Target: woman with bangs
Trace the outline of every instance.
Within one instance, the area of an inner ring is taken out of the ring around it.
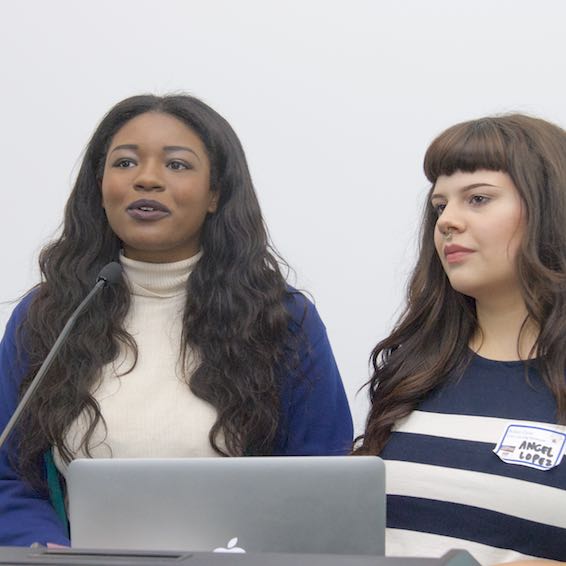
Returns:
[[[419,256],[408,287],[407,306],[390,336],[378,343],[371,355],[374,373],[368,384],[372,404],[363,436],[357,439],[355,453],[380,455],[386,462],[388,502],[387,554],[394,555],[439,556],[451,548],[466,548],[483,564],[534,559],[566,560],[566,316],[566,131],[538,118],[516,114],[480,119],[455,125],[439,135],[425,152],[424,171],[432,186],[424,209]]]

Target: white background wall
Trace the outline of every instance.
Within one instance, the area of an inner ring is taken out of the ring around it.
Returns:
[[[421,170],[424,151],[434,136],[453,123],[487,114],[515,110],[536,114],[566,126],[565,66],[566,44],[566,3],[561,0],[284,0],[96,0],[29,0],[0,4],[0,252],[1,256],[0,301],[13,301],[38,280],[37,252],[56,233],[83,147],[99,119],[119,99],[143,92],[187,91],[204,99],[230,121],[242,139],[273,241],[297,272],[293,283],[312,292],[328,330],[345,381],[358,430],[362,427],[367,407],[366,392],[355,394],[368,375],[368,356],[374,344],[388,332],[402,304],[406,278],[412,267],[419,212],[428,185]],[[14,303],[0,303],[0,327],[4,326]]]

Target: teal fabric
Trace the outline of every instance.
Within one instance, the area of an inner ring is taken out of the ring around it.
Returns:
[[[60,518],[68,533],[69,531],[69,525],[65,505],[64,497],[59,474],[53,459],[52,451],[48,450],[44,456],[44,460],[46,468],[46,473],[50,500],[59,518]]]

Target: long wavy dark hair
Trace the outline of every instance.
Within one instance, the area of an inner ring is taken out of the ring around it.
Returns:
[[[281,257],[271,248],[242,147],[230,124],[202,101],[187,95],[158,96],[145,95],[128,98],[111,109],[95,131],[89,143],[65,211],[62,235],[42,250],[39,262],[43,280],[36,289],[20,334],[20,344],[29,368],[20,388],[24,392],[70,315],[92,286],[101,267],[119,257],[121,243],[111,229],[101,203],[101,182],[105,159],[112,138],[125,123],[142,113],[157,112],[174,116],[194,131],[201,139],[209,156],[211,190],[219,192],[217,212],[206,217],[201,236],[202,256],[187,282],[187,301],[183,317],[182,352],[197,351],[200,363],[187,384],[195,394],[217,409],[217,419],[209,434],[210,444],[222,455],[269,455],[280,426],[280,377],[282,369],[293,364],[289,314],[285,304],[289,292],[280,269]],[[89,441],[99,421],[104,423],[98,404],[90,393],[102,367],[115,359],[122,348],[130,348],[137,357],[136,342],[124,331],[123,322],[131,301],[125,281],[100,293],[68,339],[24,416],[19,432],[18,468],[23,476],[37,486],[43,485],[37,464],[45,450],[55,446],[67,463],[73,457],[64,438],[69,425],[84,411],[90,423],[82,445],[88,453]]]
[[[387,441],[395,422],[411,413],[424,397],[447,380],[450,375],[462,373],[472,356],[468,345],[477,328],[475,300],[452,289],[435,249],[433,238],[437,216],[429,200],[438,176],[483,169],[508,173],[518,190],[526,212],[526,230],[515,262],[529,318],[538,325],[540,332],[534,348],[537,353],[536,364],[544,381],[556,398],[558,423],[566,420],[566,131],[541,119],[518,114],[476,119],[455,125],[438,136],[426,151],[423,169],[432,186],[427,196],[421,228],[420,247],[417,263],[409,282],[406,307],[391,334],[375,346],[370,359],[374,372],[368,384],[371,403],[365,433],[356,440],[355,454],[379,454]]]

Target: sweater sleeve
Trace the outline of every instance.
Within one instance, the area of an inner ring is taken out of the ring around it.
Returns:
[[[66,529],[50,503],[47,495],[44,496],[36,491],[18,475],[11,464],[10,457],[15,450],[14,435],[11,436],[0,450],[0,546],[28,546],[34,542],[44,543],[51,542],[64,545],[69,545]],[[25,364],[18,355],[16,341],[18,328],[25,316],[31,297],[27,296],[16,308],[7,324],[5,333],[0,345],[0,430],[3,430],[17,406],[19,385],[25,373]]]
[[[294,292],[288,307],[292,317],[292,333],[297,337],[298,367],[287,374],[284,380],[281,399],[282,415],[274,451],[274,455],[342,455],[351,452],[353,433],[352,419],[342,380],[336,364],[325,328],[314,305],[300,293]]]

